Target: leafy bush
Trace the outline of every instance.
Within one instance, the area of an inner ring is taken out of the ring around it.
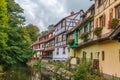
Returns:
[[[74,71],[73,76],[74,80],[107,80],[107,79],[103,77],[104,76],[98,74],[97,72],[92,74],[90,69],[92,64],[91,64],[90,60],[88,63],[86,60],[82,60],[84,61],[81,61],[76,71]]]
[[[104,28],[100,27],[96,27],[94,31],[94,34],[97,36],[101,36],[102,30]]]
[[[3,72],[3,69],[1,65],[0,66],[0,72]]]
[[[90,80],[86,78],[88,77],[87,76],[89,73],[90,62],[82,61],[84,62],[81,62],[76,71],[75,71],[73,76],[74,80]]]
[[[74,40],[75,39],[68,39],[67,42],[67,44],[71,44]]]
[[[37,61],[33,63],[33,67],[38,68],[36,69],[41,70],[41,62],[39,61]]]
[[[85,32],[81,34],[80,37],[81,39],[86,40],[87,40],[89,35],[88,32]]]
[[[117,27],[119,23],[119,19],[114,18],[114,20],[113,18],[111,23],[110,21],[108,27],[109,25],[109,29],[116,29],[116,27]]]

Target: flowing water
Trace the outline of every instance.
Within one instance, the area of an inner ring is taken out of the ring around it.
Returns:
[[[4,75],[0,75],[0,80],[60,80],[62,79],[57,79],[50,76],[51,75],[45,74],[48,72],[43,70],[42,69],[42,73],[41,75],[41,71],[39,71],[35,69],[25,66],[13,66],[15,67],[11,67],[10,69],[6,71]]]

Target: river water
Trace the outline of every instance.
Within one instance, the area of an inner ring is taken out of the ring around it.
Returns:
[[[15,66],[13,67],[12,67],[8,70],[6,71],[4,75],[0,75],[0,80],[62,80],[64,79],[59,79],[61,78],[58,79],[55,75],[56,78],[51,77],[50,75],[46,74],[48,72],[43,70],[41,71],[39,71],[35,69],[31,68],[27,66]]]

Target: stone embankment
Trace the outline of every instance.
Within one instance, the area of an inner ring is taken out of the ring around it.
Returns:
[[[42,62],[42,67],[40,68],[47,70],[49,74],[55,73],[54,74],[58,76],[59,76],[64,79],[67,80],[74,80],[71,78],[73,74],[69,71],[64,69],[65,68],[58,68],[57,66],[50,64],[48,64],[44,62]]]

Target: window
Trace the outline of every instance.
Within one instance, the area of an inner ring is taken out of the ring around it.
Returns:
[[[82,34],[84,32],[84,28],[81,28],[79,34]]]
[[[65,54],[65,47],[63,47],[63,54]]]
[[[58,56],[59,52],[59,48],[58,47],[56,53]]]
[[[98,19],[96,19],[96,23],[95,27],[98,27]]]
[[[88,32],[88,25],[85,25],[84,30],[84,32]]]
[[[97,52],[97,59],[99,59],[99,56],[100,52]]]
[[[63,20],[61,23],[61,27],[65,27],[64,26],[63,22],[64,24]]]
[[[86,59],[86,54],[87,54],[84,50],[83,52],[83,59]]]
[[[116,8],[116,18],[119,19],[120,19],[120,6],[119,4]]]
[[[111,8],[109,12],[109,21],[112,22],[113,16],[113,9]]]
[[[103,50],[102,52],[102,61],[106,60],[105,59],[105,54]]]
[[[91,61],[93,58],[93,53],[91,51]]]
[[[99,26],[102,27],[104,26],[104,19],[102,15],[99,19],[100,21]]]
[[[98,0],[98,7],[102,5],[104,2],[104,0]]]
[[[63,41],[67,40],[66,39],[66,35],[64,33],[63,35]]]

